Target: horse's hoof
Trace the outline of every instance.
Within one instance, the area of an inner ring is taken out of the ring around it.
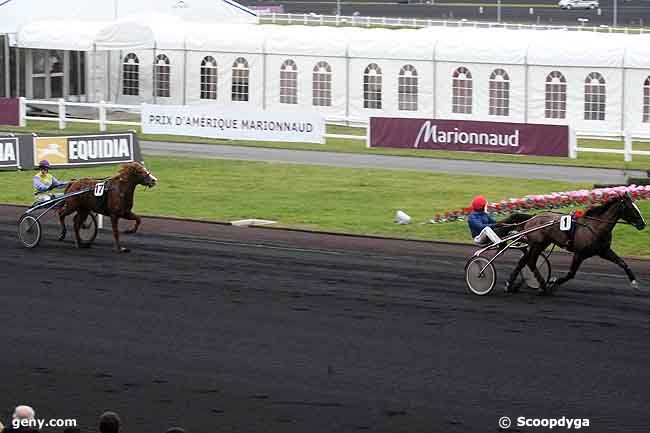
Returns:
[[[519,292],[519,288],[516,285],[512,284],[508,281],[506,281],[504,288],[504,292],[509,294],[511,293],[515,293]]]
[[[638,290],[640,289],[640,285],[639,284],[636,280],[632,280],[630,283],[631,287],[634,289]]]
[[[119,252],[122,253],[126,253],[130,252],[130,249],[129,249],[125,247],[120,247],[120,248]]]

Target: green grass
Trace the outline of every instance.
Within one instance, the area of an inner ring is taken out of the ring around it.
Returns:
[[[152,190],[137,189],[135,211],[141,213],[225,221],[249,218],[277,220],[279,226],[318,230],[420,239],[470,242],[466,223],[425,224],[435,213],[465,207],[476,193],[482,193],[493,201],[530,194],[583,188],[591,185],[544,181],[514,181],[508,178],[447,175],[405,171],[371,170],[234,161],[163,157],[147,157],[147,166],[160,180],[160,185]],[[28,204],[32,201],[31,172],[1,172],[0,177],[0,202]],[[615,233],[615,247],[621,254],[650,257],[650,244],[647,231],[639,233],[627,226],[619,226]],[[53,172],[60,179],[109,176],[115,172],[115,166],[59,170]],[[414,223],[409,225],[394,225],[393,218],[399,208],[413,217]],[[650,214],[650,202],[639,202],[643,213]]]
[[[532,164],[538,164],[645,170],[650,169],[650,156],[634,156],[632,163],[624,163],[622,154],[579,153],[577,159],[573,160],[568,158],[506,155],[482,153],[442,151],[438,150],[412,149],[366,148],[365,141],[346,139],[328,138],[326,144],[267,142],[256,142],[210,139],[206,138],[142,134],[138,127],[129,128],[110,124],[109,131],[123,131],[127,129],[135,129],[141,140],[233,145],[304,150],[337,152],[346,153],[372,154],[446,159],[455,159]],[[98,126],[93,124],[75,123],[69,122],[65,130],[59,130],[56,122],[38,121],[30,121],[25,128],[0,126],[0,131],[10,131],[26,133],[36,132],[41,135],[51,133],[57,134],[68,133],[98,133]],[[579,140],[579,146],[622,149],[622,142],[602,140]],[[333,134],[365,135],[365,128],[356,128],[328,125],[327,132]],[[650,150],[650,143],[634,143],[633,148],[637,149]]]

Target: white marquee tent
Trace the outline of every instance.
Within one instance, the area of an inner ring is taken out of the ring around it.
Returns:
[[[650,136],[650,36],[555,30],[516,30],[436,27],[416,30],[401,30],[219,23],[169,13],[141,9],[112,20],[89,22],[37,21],[20,26],[14,38],[17,47],[70,49],[96,53],[89,62],[89,99],[132,104],[147,102],[170,104],[214,103],[247,105],[252,108],[279,109],[311,108],[320,111],[329,120],[365,123],[371,115],[409,116],[517,122],[569,124],[582,134],[615,135],[625,131],[641,136]],[[63,28],[71,30],[69,36],[61,36]]]
[[[210,23],[218,22],[243,23],[256,23],[256,13],[231,0],[104,0],[100,1],[78,0],[0,0],[0,34],[16,34],[24,25],[40,21],[76,21],[82,23],[102,22],[111,21],[135,14],[155,12],[172,15],[188,21]]]

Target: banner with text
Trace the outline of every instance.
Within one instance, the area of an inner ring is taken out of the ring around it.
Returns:
[[[268,141],[324,143],[325,126],[323,118],[318,113],[311,111],[251,111],[204,104],[188,106],[153,105],[143,104],[141,119],[143,133],[195,136],[222,139]]]
[[[15,170],[19,168],[20,155],[19,154],[19,137],[13,137],[12,138],[6,137],[0,137],[0,170],[5,169],[10,169]]]
[[[117,163],[137,161],[141,160],[137,139],[133,133],[107,133],[99,135],[59,136],[33,137],[33,163],[36,167],[41,160],[48,160],[52,166],[78,166]]]
[[[569,156],[569,126],[454,120],[441,120],[410,118],[371,117],[369,122],[368,147],[387,147],[447,150],[547,156]]]
[[[20,121],[19,116],[19,98],[0,98],[0,125],[4,125],[19,126]]]

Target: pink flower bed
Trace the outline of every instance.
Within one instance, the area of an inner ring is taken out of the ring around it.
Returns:
[[[542,195],[531,195],[521,198],[512,198],[488,204],[488,212],[500,215],[507,215],[514,212],[526,212],[534,210],[567,208],[572,207],[586,207],[604,203],[613,198],[629,192],[634,200],[650,200],[650,185],[642,186],[630,185],[616,187],[560,192]],[[430,223],[438,223],[464,220],[472,211],[471,206],[457,210],[448,211],[442,214],[438,213],[431,219]]]

